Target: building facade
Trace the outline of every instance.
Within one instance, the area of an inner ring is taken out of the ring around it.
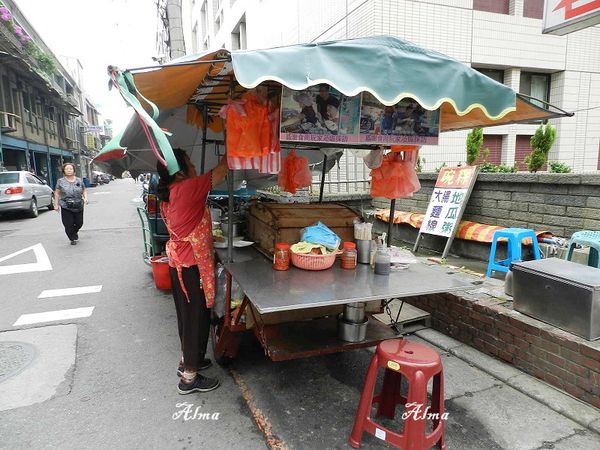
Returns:
[[[14,1],[2,0],[0,4],[0,121],[2,125],[0,137],[0,170],[28,170],[34,172],[52,186],[61,175],[60,166],[66,162],[74,162],[78,176],[90,178],[91,171],[90,160],[100,148],[100,130],[95,129],[96,140],[87,145],[85,135],[89,127],[99,125],[98,111],[85,96],[83,89],[82,67],[78,60],[73,58],[63,58],[60,62],[20,11]]]
[[[567,111],[575,111],[575,117],[551,120],[557,128],[557,140],[550,152],[549,161],[562,161],[578,173],[600,170],[600,25],[563,36],[542,35],[543,0],[329,0],[325,2],[317,0],[188,0],[184,5],[184,17],[189,17],[189,23],[185,24],[188,53],[223,47],[230,49],[258,48],[377,35],[391,35],[443,53],[509,86],[516,91],[541,99]],[[486,128],[483,148],[488,148],[488,163],[515,165],[521,170],[527,170],[523,160],[531,150],[528,142],[539,124],[521,124]],[[445,163],[451,165],[466,162],[466,131],[441,134],[438,146],[423,147],[420,154],[426,159],[424,170],[433,170]],[[368,179],[368,174],[352,157],[342,159],[338,172],[339,180]],[[361,184],[354,182],[355,188],[360,190]]]

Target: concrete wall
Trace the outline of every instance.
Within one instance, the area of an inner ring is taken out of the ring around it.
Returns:
[[[508,227],[522,227],[550,231],[556,236],[569,237],[573,232],[585,229],[600,230],[600,174],[490,174],[486,173],[479,176],[462,219],[487,224]],[[433,173],[418,174],[423,188],[410,199],[399,199],[396,203],[396,210],[425,213],[437,176]],[[375,207],[388,207],[390,201],[383,199],[373,199]]]

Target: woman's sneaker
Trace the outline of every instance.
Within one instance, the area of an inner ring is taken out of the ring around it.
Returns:
[[[189,384],[182,381],[179,382],[178,387],[178,393],[183,395],[188,394],[195,392],[208,392],[218,388],[220,383],[217,379],[205,377],[201,375],[197,374],[193,381]]]
[[[210,367],[211,367],[212,363],[210,359],[206,358],[200,363],[200,365],[197,370],[204,370]],[[184,370],[184,366],[181,362],[178,367],[177,372],[178,377],[182,377],[183,375]]]

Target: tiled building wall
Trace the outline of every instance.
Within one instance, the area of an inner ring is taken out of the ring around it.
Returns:
[[[550,160],[560,160],[578,171],[591,171],[597,169],[600,140],[600,109],[583,110],[600,105],[600,25],[563,36],[541,35],[542,20],[524,16],[539,16],[540,0],[489,1],[463,0],[333,0],[325,2],[317,0],[248,0],[245,7],[248,33],[248,49],[308,42],[387,34],[396,36],[443,53],[474,67],[504,70],[506,84],[518,91],[521,71],[545,73],[551,74],[549,102],[565,110],[578,112],[574,117],[551,121],[558,129],[558,139],[550,154]],[[439,146],[425,146],[420,153],[426,159],[425,170],[432,170],[445,162],[450,165],[465,161],[465,140],[467,132],[453,132],[440,135]],[[514,161],[517,136],[531,136],[537,125],[518,125],[487,128],[485,135],[503,135],[501,162],[511,165]],[[503,13],[481,11],[495,8],[500,3]],[[239,12],[244,1],[237,0],[235,6]],[[225,10],[226,21],[231,14]]]

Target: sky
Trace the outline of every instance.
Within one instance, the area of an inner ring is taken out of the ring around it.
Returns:
[[[114,132],[125,127],[132,111],[115,90],[108,91],[108,77],[106,69],[108,65],[115,65],[122,69],[153,65],[152,56],[156,56],[156,8],[154,0],[15,0],[19,8],[49,48],[58,56],[77,57],[82,64],[84,89],[101,113],[103,119],[112,119]]]

